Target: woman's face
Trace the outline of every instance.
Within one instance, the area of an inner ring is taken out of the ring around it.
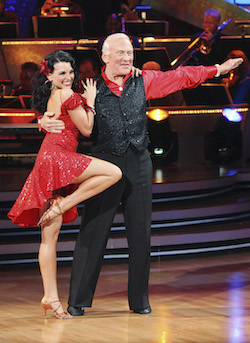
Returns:
[[[75,76],[74,70],[69,62],[59,62],[54,64],[54,68],[53,72],[48,75],[48,79],[53,82],[54,87],[59,89],[66,88],[71,88],[74,80]]]

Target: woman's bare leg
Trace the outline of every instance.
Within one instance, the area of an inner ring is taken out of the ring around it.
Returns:
[[[41,230],[41,242],[39,252],[39,262],[40,270],[42,278],[44,290],[44,296],[42,300],[42,304],[47,304],[51,303],[52,310],[56,310],[56,315],[59,315],[63,319],[67,319],[72,317],[67,314],[65,314],[61,305],[58,301],[59,299],[57,283],[57,275],[56,246],[62,222],[62,216],[58,216],[45,225],[42,225]]]
[[[45,216],[44,221],[45,222],[54,218],[61,213],[65,212],[76,205],[100,193],[111,186],[117,182],[121,179],[122,175],[120,168],[113,164],[93,157],[90,164],[79,177],[74,180],[73,184],[79,184],[78,189],[71,194],[67,196],[60,202],[59,206],[52,206]]]
[[[65,212],[65,211],[82,202],[100,193],[116,183],[121,179],[122,175],[120,168],[113,164],[96,158],[93,158],[90,164],[87,169],[73,182],[79,184],[78,189],[70,195],[65,197],[60,204],[61,209]]]
[[[39,264],[42,278],[43,282],[44,292],[44,297],[50,301],[58,299],[57,278],[56,280],[57,273],[56,246],[58,237],[62,222],[62,216],[58,216],[45,225],[42,225],[41,230],[41,242],[39,252]]]

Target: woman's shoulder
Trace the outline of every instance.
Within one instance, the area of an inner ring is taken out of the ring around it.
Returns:
[[[63,89],[61,92],[61,96],[62,106],[69,110],[72,110],[76,108],[80,105],[82,104],[82,97],[77,93],[73,92],[73,90],[69,89]]]
[[[68,88],[63,88],[65,89],[61,89],[60,92],[61,100],[63,104],[66,101],[75,94],[72,89]]]

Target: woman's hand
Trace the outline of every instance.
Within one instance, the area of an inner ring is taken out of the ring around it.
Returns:
[[[131,73],[132,71],[132,77],[137,77],[142,74],[142,70],[140,70],[140,69],[133,66],[132,67]]]
[[[94,106],[95,102],[96,93],[97,89],[96,88],[96,84],[97,82],[91,78],[87,78],[85,83],[82,81],[81,80],[84,89],[84,93],[81,95],[87,100],[87,104],[91,106]]]

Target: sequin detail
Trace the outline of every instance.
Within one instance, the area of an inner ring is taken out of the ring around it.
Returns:
[[[79,176],[87,167],[90,163],[91,159],[76,152],[78,145],[79,132],[77,128],[71,120],[68,111],[76,108],[81,105],[84,106],[82,99],[78,94],[73,93],[71,97],[66,100],[62,105],[59,119],[63,120],[65,124],[65,128],[61,134],[47,133],[39,150],[35,164],[24,185],[17,200],[8,214],[8,216],[13,222],[23,227],[32,226],[36,226],[39,219],[39,209],[44,209],[44,203],[53,195],[53,191],[65,187],[66,195],[72,193],[77,187],[77,185],[71,185],[72,181]],[[74,207],[63,214],[63,222],[65,223],[74,221],[78,215],[76,207]]]

